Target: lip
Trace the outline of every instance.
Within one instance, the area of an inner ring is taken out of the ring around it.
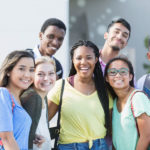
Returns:
[[[59,49],[57,47],[49,46],[48,45],[48,49],[52,50],[53,51],[57,51]]]

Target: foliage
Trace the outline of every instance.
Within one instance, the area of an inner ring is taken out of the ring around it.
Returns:
[[[144,44],[146,49],[149,51],[150,47],[150,36],[148,35],[147,35],[144,40]],[[148,64],[144,63],[143,66],[146,71],[147,69],[147,73],[150,73],[150,64]]]

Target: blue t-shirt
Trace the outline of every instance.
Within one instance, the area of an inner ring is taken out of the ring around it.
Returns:
[[[8,90],[6,88],[0,87],[0,132],[11,131],[12,131],[15,139],[20,149],[21,150],[28,150],[28,139],[31,123],[31,119],[29,115],[27,113],[23,108],[22,106],[18,104],[18,103],[12,95],[12,97],[15,104],[15,108],[14,106],[13,111],[12,113],[12,100]]]

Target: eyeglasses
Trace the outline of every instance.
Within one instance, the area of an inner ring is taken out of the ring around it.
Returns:
[[[127,68],[115,69],[117,68],[111,68],[110,70],[109,68],[107,72],[109,76],[116,76],[118,72],[121,76],[127,75],[129,71],[129,69]]]

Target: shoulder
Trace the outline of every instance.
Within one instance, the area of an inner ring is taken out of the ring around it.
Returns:
[[[28,89],[22,93],[21,98],[20,96],[21,102],[22,104],[27,102],[28,100],[28,103],[31,98],[33,103],[34,100],[38,101],[38,99],[42,99],[41,98],[37,92],[32,88],[30,88]]]
[[[52,87],[52,91],[51,89],[49,93],[48,92],[48,97],[51,95],[57,94],[56,95],[59,93],[60,93],[62,85],[62,83],[63,79],[58,79],[60,80],[57,80],[53,88]],[[66,80],[65,78],[64,80]]]
[[[4,96],[8,97],[10,95],[8,89],[4,87],[0,87],[0,97],[4,97],[2,96],[6,97]]]
[[[144,83],[146,78],[147,74],[144,75],[140,78],[138,79],[137,84],[137,88],[143,90]]]
[[[60,68],[59,69],[61,68],[62,70],[62,66],[59,60],[54,57],[52,57],[54,60],[56,64],[56,68]]]
[[[139,105],[137,106],[145,105],[147,103],[149,106],[150,102],[150,101],[145,93],[141,91],[135,90],[131,95],[132,101],[134,106],[135,105]]]

